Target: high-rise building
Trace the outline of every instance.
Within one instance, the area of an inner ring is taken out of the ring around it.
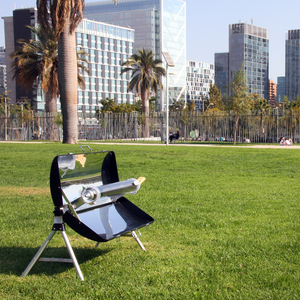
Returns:
[[[249,93],[254,93],[268,100],[269,100],[268,90],[269,78],[269,37],[268,30],[251,24],[243,23],[229,25],[229,42],[228,65],[228,83],[230,84],[234,74],[237,71],[243,66],[243,68]],[[225,59],[225,54],[221,57],[216,56],[215,66],[216,64],[216,85],[220,89],[222,88],[224,75],[219,74],[220,71],[217,68],[220,65],[225,65],[224,63],[220,64],[220,58]],[[218,82],[220,78],[222,82]]]
[[[214,65],[212,64],[200,62],[191,61],[187,61],[187,69],[186,88],[187,102],[195,101],[196,109],[201,110],[203,105],[202,101],[207,98],[211,83],[213,86],[214,82]]]
[[[118,0],[118,5],[116,6],[110,1],[92,2],[85,5],[84,17],[92,20],[105,22],[125,27],[133,28],[135,31],[135,45],[133,51],[136,53],[138,49],[144,48],[152,50],[164,62],[162,52],[168,52],[176,66],[168,69],[170,74],[168,81],[170,102],[174,99],[179,99],[182,95],[185,96],[186,68],[186,2],[182,0]],[[162,93],[160,109],[164,110],[166,102],[166,94]],[[166,78],[163,78],[163,85],[166,86]]]
[[[16,84],[16,81],[12,78],[13,74],[11,70],[11,61],[8,56],[17,49],[16,48],[21,45],[18,42],[19,39],[23,39],[28,41],[32,38],[31,31],[27,26],[34,26],[37,22],[37,12],[35,8],[25,8],[23,9],[17,9],[13,11],[13,16],[5,17],[1,17],[4,21],[5,33],[6,60],[7,78],[7,84],[8,96],[11,100],[12,104],[16,103],[25,99],[29,99],[33,106],[36,106],[36,89],[31,89],[27,90],[20,85]]]
[[[283,102],[282,101],[285,94],[285,77],[283,76],[279,76],[281,77],[277,77],[277,103]]]
[[[273,109],[276,105],[277,101],[277,85],[274,81],[270,80],[269,81],[269,103]]]
[[[286,49],[285,58],[285,94],[288,98],[289,102],[297,99],[297,95],[300,96],[300,29],[295,30],[288,30],[286,37],[285,45]]]

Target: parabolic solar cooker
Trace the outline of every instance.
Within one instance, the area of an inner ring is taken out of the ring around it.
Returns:
[[[149,225],[155,220],[123,196],[126,194],[135,194],[139,189],[141,184],[146,178],[133,179],[134,178],[123,181],[119,181],[118,173],[115,155],[113,151],[92,152],[88,146],[80,146],[84,153],[78,154],[74,154],[62,155],[55,157],[52,163],[50,175],[50,185],[51,193],[55,208],[54,211],[54,223],[50,234],[45,241],[21,276],[26,276],[29,272],[37,260],[43,261],[60,262],[72,262],[81,280],[84,280],[83,276],[65,231],[64,223],[68,224],[72,229],[81,235],[93,241],[97,242],[96,247],[101,242],[106,242],[112,239],[122,236],[131,235],[138,243],[143,250],[145,249],[139,238],[140,235],[139,228]],[[48,258],[39,258],[45,248],[57,231],[61,232],[70,255],[71,259]],[[85,153],[82,147],[88,147],[91,153]]]

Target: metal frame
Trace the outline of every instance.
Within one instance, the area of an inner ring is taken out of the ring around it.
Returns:
[[[123,196],[127,193],[136,193],[145,178],[141,177],[137,179],[132,178],[122,182],[119,181],[115,157],[114,152],[102,151],[107,153],[103,158],[101,170],[105,175],[101,177],[102,182],[98,182],[99,186],[88,186],[82,185],[82,190],[80,198],[71,194],[72,198],[68,197],[61,185],[60,178],[66,174],[66,170],[69,162],[68,155],[55,157],[52,163],[50,175],[50,186],[52,198],[55,207],[54,212],[54,220],[52,230],[27,267],[24,271],[21,276],[24,277],[28,274],[37,261],[54,262],[73,263],[78,275],[82,281],[85,281],[77,260],[65,231],[65,224],[81,235],[89,239],[97,242],[96,247],[101,243],[116,238],[119,240],[121,236],[130,236],[134,238],[142,250],[147,251],[139,239],[141,235],[139,228],[147,226],[155,220],[136,206]],[[71,259],[65,258],[40,258],[42,253],[57,231],[60,231],[62,235]],[[113,205],[115,214],[121,218],[126,226],[123,228],[118,228],[113,234],[113,228],[109,222],[108,217],[108,205]],[[96,227],[85,225],[78,216],[81,212],[81,219],[85,217],[84,214],[94,209],[100,209],[100,214],[93,221]],[[111,198],[111,202],[100,202],[94,206],[94,202],[103,197]],[[61,176],[59,172],[59,157],[67,157],[66,161],[62,161],[60,168],[64,174]],[[104,229],[104,233],[97,231],[99,223],[100,220]],[[78,156],[70,153],[71,157],[71,165],[70,169],[73,170],[73,158]],[[79,206],[90,204],[89,201],[93,204],[80,210],[76,210]],[[91,152],[86,155],[94,154],[89,146],[81,146],[82,151],[85,153],[83,147],[87,147]],[[77,169],[76,176],[80,173]],[[94,168],[91,174],[95,174]],[[100,179],[96,176],[98,181]],[[108,228],[105,228],[106,224]]]
[[[21,276],[24,277],[26,276],[37,261],[52,262],[56,262],[73,263],[78,275],[83,282],[84,278],[76,258],[66,233],[65,230],[64,222],[63,221],[62,216],[55,216],[54,221],[53,227],[51,232],[43,244],[37,252],[27,267],[24,271]],[[69,253],[71,259],[56,258],[39,258],[42,253],[46,247],[57,231],[60,231],[62,235]]]

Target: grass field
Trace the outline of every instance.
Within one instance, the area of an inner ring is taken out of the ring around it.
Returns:
[[[146,180],[137,194],[127,196],[130,200],[151,215],[156,221],[147,228],[142,228],[141,240],[147,250],[143,252],[132,238],[123,237],[120,242],[113,240],[94,249],[95,243],[82,237],[67,227],[66,231],[86,281],[81,282],[73,266],[69,264],[38,262],[24,279],[20,276],[50,232],[53,224],[53,205],[49,190],[49,173],[52,160],[56,155],[81,152],[79,146],[56,144],[8,144],[2,143],[0,154],[0,299],[300,299],[300,234],[299,230],[300,194],[300,149],[255,149],[247,147],[171,147],[127,145],[91,145],[93,151],[115,150],[120,179],[145,176]],[[42,256],[69,257],[62,238],[58,233],[45,250]]]

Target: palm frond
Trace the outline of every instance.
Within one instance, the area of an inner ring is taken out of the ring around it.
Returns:
[[[37,0],[38,21],[42,28],[46,30],[52,27],[56,38],[59,38],[66,25],[70,27],[68,29],[71,34],[75,29],[81,20],[83,16],[84,0]]]
[[[123,69],[121,69],[121,74],[131,72],[131,79],[128,85],[127,90],[133,90],[135,89],[139,92],[141,89],[148,90],[152,89],[156,93],[159,87],[163,88],[160,78],[161,76],[165,76],[166,73],[164,68],[161,65],[162,61],[158,59],[154,59],[155,55],[151,50],[147,50],[143,49],[139,49],[137,54],[133,54],[129,57],[127,61],[122,63]]]

